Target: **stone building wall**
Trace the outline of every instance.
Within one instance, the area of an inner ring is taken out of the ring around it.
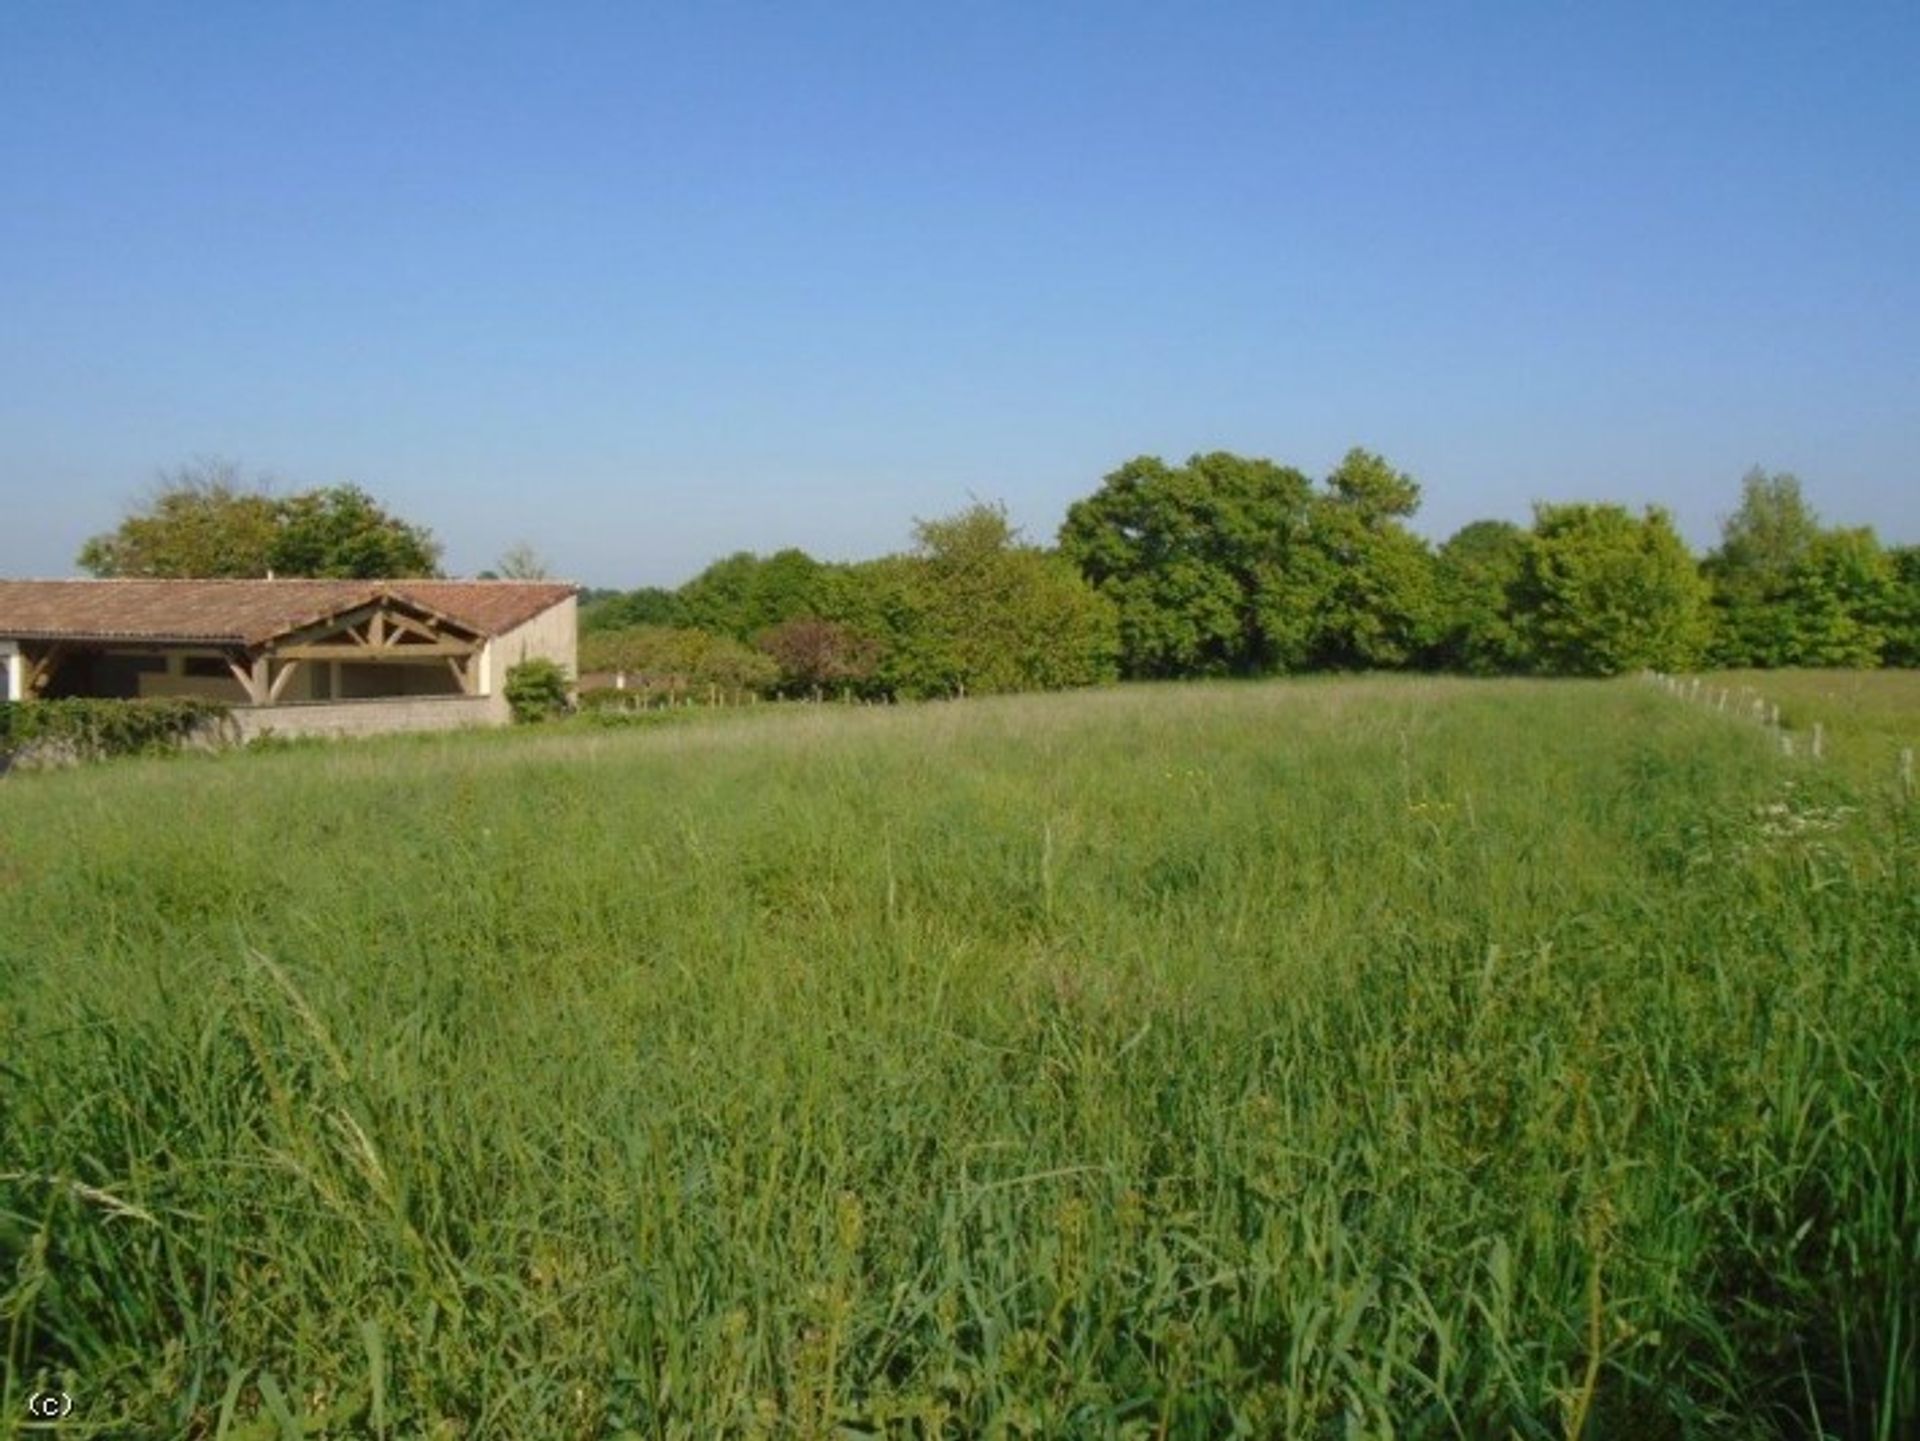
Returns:
[[[265,733],[288,738],[314,736],[340,737],[498,725],[505,719],[505,705],[493,696],[405,696],[372,700],[235,708],[231,714],[241,740],[251,740]]]

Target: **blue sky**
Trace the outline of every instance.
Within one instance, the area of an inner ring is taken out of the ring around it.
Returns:
[[[1129,455],[1233,448],[1325,472],[1352,443],[1383,451],[1426,486],[1419,528],[1436,538],[1481,515],[1524,519],[1535,498],[1662,502],[1704,546],[1751,463],[1798,471],[1825,517],[1920,541],[1920,5],[1397,6],[1029,4],[195,5],[15,4],[0,9],[0,575],[55,575],[166,466],[222,455],[294,487],[352,479],[438,533],[452,569],[472,571],[526,538],[564,574],[594,584],[676,583],[722,552],[796,544],[835,559],[901,548],[913,518],[1000,498],[1035,538],[1050,539],[1068,503]]]

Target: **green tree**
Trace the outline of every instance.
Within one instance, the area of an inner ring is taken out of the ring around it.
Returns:
[[[1771,474],[1756,466],[1743,477],[1741,505],[1724,521],[1721,545],[1701,564],[1712,590],[1714,631],[1710,656],[1715,663],[1730,666],[1778,666],[1802,663],[1796,652],[1795,626],[1788,603],[1797,573],[1823,534],[1816,515],[1804,500],[1798,478],[1788,473]]]
[[[275,573],[283,575],[358,579],[437,576],[439,547],[427,530],[389,514],[367,492],[351,484],[300,492],[280,503],[279,526],[269,558]]]
[[[877,672],[881,651],[877,642],[841,623],[814,617],[796,617],[769,628],[756,638],[756,645],[779,666],[781,690],[788,695],[805,696],[848,690],[864,693]]]
[[[1170,467],[1157,457],[1138,457],[1106,476],[1099,491],[1071,506],[1060,534],[1061,551],[1117,610],[1124,671],[1141,677],[1242,673],[1296,668],[1310,658],[1318,577],[1311,559],[1314,489],[1299,470],[1220,452],[1192,457],[1184,467]]]
[[[1404,666],[1429,649],[1439,618],[1433,558],[1427,544],[1401,523],[1418,508],[1419,486],[1379,456],[1357,448],[1348,453],[1312,506],[1311,558],[1290,589],[1289,604],[1308,606],[1313,617],[1312,665],[1332,669],[1386,668]]]
[[[1872,666],[1890,649],[1898,653],[1900,570],[1896,559],[1883,551],[1871,528],[1825,529],[1804,499],[1796,477],[1754,469],[1743,478],[1741,504],[1724,524],[1721,544],[1702,565],[1713,591],[1715,626],[1712,657],[1719,664],[1765,666]]]
[[[744,551],[719,559],[679,589],[677,601],[680,623],[746,641],[782,621],[818,613],[824,566],[801,550],[788,548],[763,558]]]
[[[1515,613],[1515,593],[1525,568],[1529,537],[1524,529],[1507,521],[1482,520],[1465,526],[1441,547],[1436,558],[1436,597],[1440,615],[1432,657],[1438,667],[1485,675],[1526,669],[1527,653]]]
[[[1347,510],[1372,524],[1411,517],[1418,509],[1421,489],[1411,476],[1396,470],[1380,455],[1356,447],[1349,450],[1327,481],[1328,493]]]
[[[1786,665],[1871,667],[1879,664],[1886,642],[1884,624],[1894,606],[1898,587],[1897,572],[1870,528],[1821,531],[1789,573],[1777,609],[1786,627]]]
[[[1887,562],[1893,580],[1887,591],[1886,607],[1880,621],[1883,638],[1882,662],[1889,666],[1920,667],[1920,544],[1892,548],[1887,554]]]
[[[1641,518],[1612,503],[1536,506],[1534,530],[1515,591],[1521,632],[1534,669],[1557,674],[1613,675],[1644,667],[1682,669],[1700,659],[1706,637],[1706,589],[1694,560],[1663,509],[1649,508]]]
[[[916,523],[914,552],[835,569],[820,592],[824,618],[875,645],[877,662],[869,685],[873,691],[910,699],[1097,684],[1117,677],[1118,629],[1111,608],[1063,558],[1023,543],[1000,505],[976,504],[952,516]]]
[[[1711,560],[1714,567],[1777,585],[1784,581],[1820,535],[1819,519],[1804,500],[1800,479],[1788,472],[1771,473],[1755,466],[1743,476],[1741,506],[1723,523],[1722,544]]]
[[[911,639],[925,651],[917,660],[927,668],[912,689],[919,694],[1006,692],[1087,685],[1115,679],[1118,642],[1116,619],[1111,608],[1065,560],[1023,543],[1001,505],[977,503],[949,517],[916,523],[916,559],[919,563],[918,633]]]
[[[1061,533],[1061,549],[1118,609],[1125,671],[1134,676],[1249,674],[1314,667],[1361,668],[1405,665],[1428,650],[1438,614],[1431,552],[1403,523],[1418,506],[1419,486],[1377,454],[1355,447],[1319,489],[1298,469],[1224,453],[1196,456],[1177,469],[1153,457],[1136,458],[1105,478],[1101,490],[1071,507]]]
[[[862,638],[873,648],[874,669],[860,688],[865,695],[906,698],[951,694],[955,663],[943,648],[946,639],[935,623],[936,602],[924,564],[915,556],[896,555],[830,568],[820,590],[818,618]]]
[[[186,467],[165,476],[151,496],[111,532],[91,538],[80,551],[79,564],[96,575],[174,578],[319,577],[367,578],[436,575],[439,549],[428,531],[390,515],[359,487],[343,486],[311,490],[282,498],[271,495],[263,480],[247,481],[231,463],[214,461]]]
[[[244,578],[267,575],[280,523],[279,503],[266,491],[264,481],[246,479],[230,461],[204,461],[163,475],[149,496],[112,531],[89,538],[79,553],[78,564],[97,577]]]
[[[578,626],[582,634],[600,630],[612,630],[644,625],[673,626],[680,624],[683,618],[678,599],[672,591],[659,587],[643,587],[630,591],[598,596],[589,603],[583,603]]]

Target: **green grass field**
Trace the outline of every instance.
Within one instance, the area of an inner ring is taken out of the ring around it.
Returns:
[[[15,775],[0,783],[0,1431],[20,1425],[36,1387],[72,1393],[61,1436],[336,1437],[1902,1437],[1920,1422],[1920,841],[1914,805],[1841,764],[1784,758],[1767,733],[1642,684],[1383,679],[1151,688],[891,709],[781,708],[697,725],[420,739]],[[1887,704],[1912,727],[1911,677]]]
[[[1785,672],[1733,671],[1706,678],[1708,683],[1743,688],[1780,706],[1782,724],[1806,736],[1817,722],[1835,739],[1828,758],[1866,789],[1877,790],[1898,784],[1900,753],[1904,750],[1920,751],[1920,671],[1799,670]]]

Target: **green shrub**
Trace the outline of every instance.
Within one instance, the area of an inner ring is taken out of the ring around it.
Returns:
[[[510,667],[506,674],[504,693],[515,723],[535,723],[563,715],[569,708],[569,682],[565,668],[548,658],[532,658]]]
[[[27,702],[0,702],[0,764],[27,758],[85,761],[124,755],[159,753],[179,749],[195,741],[220,739],[230,708],[222,702],[191,698],[135,699],[66,698]]]

